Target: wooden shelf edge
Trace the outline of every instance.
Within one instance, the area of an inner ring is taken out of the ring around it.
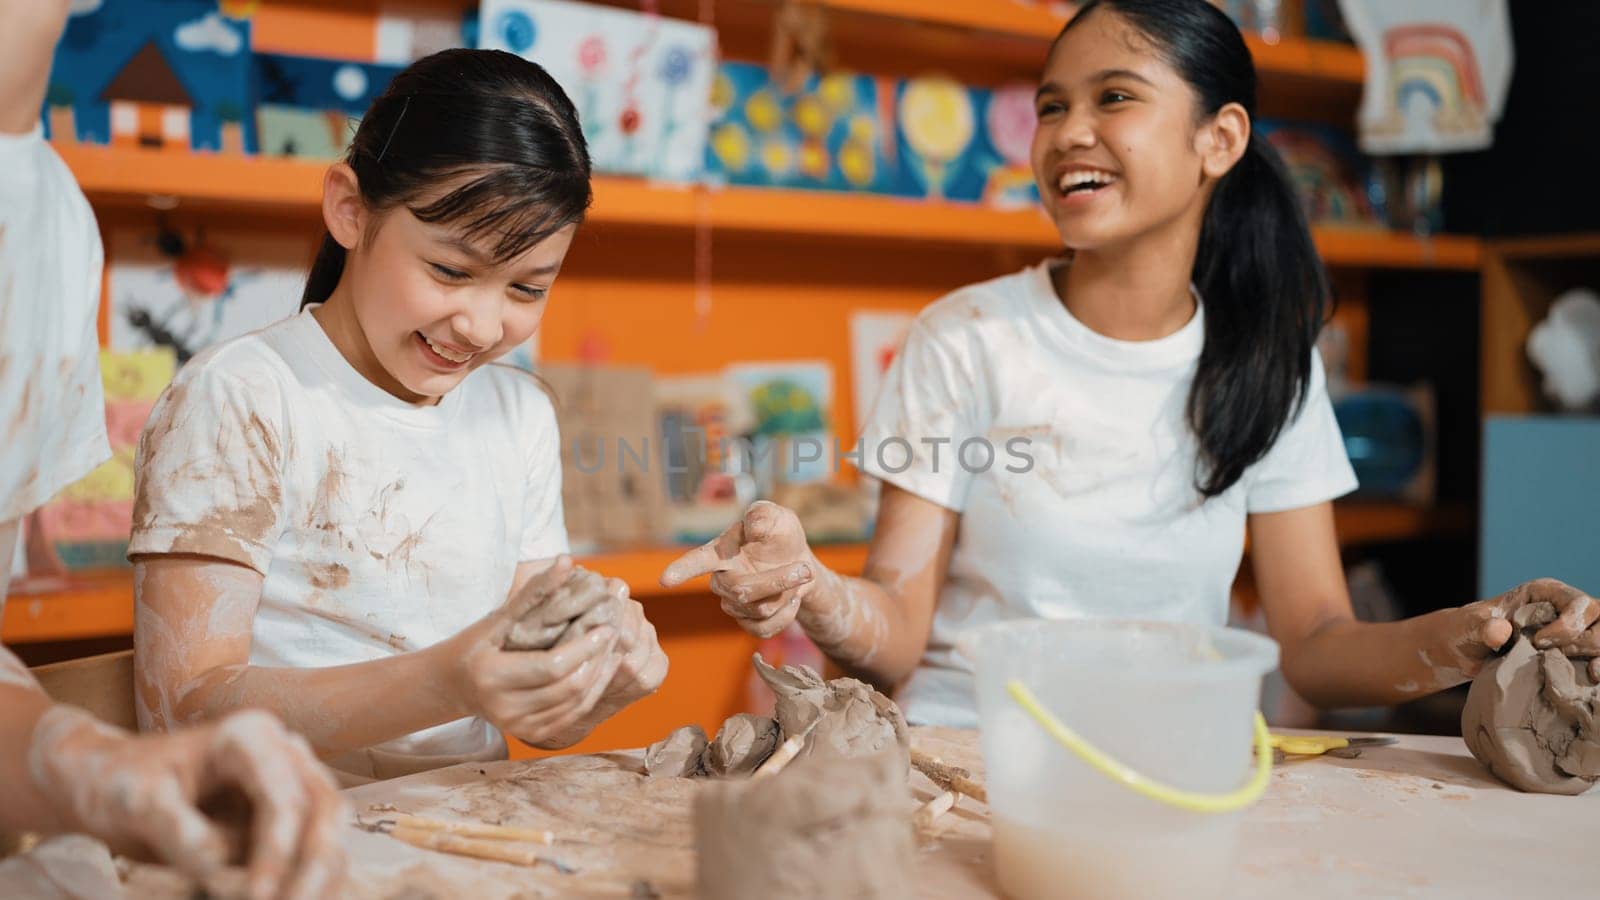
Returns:
[[[1055,38],[1067,20],[1038,5],[1025,5],[1014,0],[991,0],[930,3],[925,0],[819,0],[819,5],[840,11],[985,32],[999,35],[1047,41]],[[1258,34],[1246,33],[1245,38],[1261,74],[1292,76],[1358,87],[1364,80],[1364,59],[1359,49],[1346,43],[1290,37],[1271,42]]]
[[[600,176],[595,179],[595,201],[590,222],[643,227],[694,227],[703,222],[721,230],[1055,250],[1060,245],[1054,229],[1038,208],[1006,209],[875,195],[766,188],[671,185],[624,177]],[[175,198],[183,206],[318,214],[325,163],[201,153],[192,154],[68,144],[56,147],[92,200],[99,204],[143,206],[151,196]],[[1422,238],[1403,233],[1317,227],[1314,231],[1320,252],[1331,267],[1427,268],[1469,270],[1479,268],[1484,245],[1472,236],[1444,235]]]
[[[0,623],[0,636],[8,644],[131,635],[133,624],[131,571],[89,574],[67,587],[36,593],[16,593],[7,602]],[[1337,531],[1341,546],[1348,547],[1381,542],[1471,533],[1474,521],[1471,511],[1461,506],[1420,507],[1382,501],[1348,500],[1334,504]],[[674,588],[662,588],[657,580],[666,566],[690,547],[666,546],[580,555],[580,563],[610,577],[627,580],[633,597],[648,600],[707,594],[708,589],[704,577]],[[843,574],[860,575],[868,554],[867,544],[819,545],[815,552],[824,565]]]
[[[1579,233],[1507,238],[1493,238],[1485,242],[1485,251],[1506,259],[1580,259],[1600,257],[1600,233]]]
[[[131,570],[118,570],[84,575],[63,587],[32,593],[13,593],[6,603],[0,622],[0,638],[7,644],[83,639],[131,635],[133,627],[133,591]],[[612,551],[577,556],[579,563],[609,577],[620,577],[629,583],[632,596],[645,600],[707,594],[708,590],[705,577],[671,589],[660,586],[658,578],[668,564],[692,547],[686,546],[666,546],[623,551]],[[843,574],[860,575],[867,556],[866,544],[819,545],[815,552],[824,565]]]
[[[1449,504],[1429,507],[1374,500],[1353,499],[1335,502],[1334,507],[1336,528],[1341,548],[1377,543],[1435,537],[1468,535],[1474,530],[1475,518],[1469,507]]]

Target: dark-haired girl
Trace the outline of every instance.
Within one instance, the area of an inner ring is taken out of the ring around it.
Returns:
[[[153,411],[139,447],[137,499],[130,554],[135,563],[138,701],[144,728],[165,728],[244,706],[273,710],[350,781],[392,776],[460,761],[504,757],[502,730],[542,747],[568,746],[622,706],[655,690],[667,662],[637,602],[619,621],[548,652],[502,652],[500,642],[516,617],[570,570],[561,501],[559,443],[552,405],[533,378],[492,363],[535,333],[574,234],[591,200],[589,157],[573,106],[544,69],[508,53],[456,49],[425,58],[398,75],[364,117],[345,158],[325,176],[322,211],[327,230],[296,316],[213,349],[186,365]]]
[[[767,636],[795,620],[837,664],[882,686],[894,686],[910,720],[927,724],[977,725],[969,665],[956,650],[963,633],[999,619],[1111,617],[1222,624],[1248,532],[1256,580],[1288,682],[1312,702],[1330,706],[1397,702],[1460,683],[1511,635],[1508,611],[1531,598],[1554,600],[1565,613],[1540,636],[1580,656],[1600,652],[1594,601],[1557,582],[1535,582],[1500,598],[1388,625],[1355,621],[1340,564],[1330,501],[1355,487],[1314,345],[1326,313],[1329,289],[1295,192],[1270,146],[1252,133],[1257,78],[1246,43],[1228,18],[1204,0],[1101,0],[1086,3],[1055,40],[1040,80],[1031,165],[1067,252],[1063,258],[955,292],[921,313],[864,429],[859,466],[884,483],[876,531],[863,578],[840,577],[817,562],[791,511],[760,503],[722,537],[675,562],[662,577],[670,585],[709,571],[726,611],[753,633]]]

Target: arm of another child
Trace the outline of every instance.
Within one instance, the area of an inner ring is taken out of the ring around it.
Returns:
[[[1290,685],[1309,701],[1323,707],[1387,705],[1417,698],[1470,680],[1511,636],[1510,614],[1521,604],[1550,601],[1562,615],[1535,638],[1581,659],[1600,655],[1600,605],[1578,590],[1551,579],[1530,582],[1496,598],[1444,609],[1397,622],[1367,623],[1354,618],[1341,564],[1331,502],[1249,517],[1251,560],[1271,636],[1282,645],[1282,669]]]
[[[0,0],[0,21],[6,25],[0,29],[0,133],[26,134],[38,124],[47,88],[52,56],[68,16],[69,0]]]
[[[142,729],[164,729],[246,707],[270,710],[307,739],[323,758],[365,747],[466,716],[479,715],[525,741],[547,741],[592,711],[599,694],[594,682],[616,671],[600,664],[616,646],[617,630],[599,627],[580,640],[545,652],[507,652],[499,649],[504,636],[527,609],[548,594],[571,567],[565,558],[533,577],[499,609],[450,638],[428,648],[362,663],[306,669],[249,665],[250,625],[260,600],[263,576],[248,567],[211,558],[168,555],[137,558],[135,568],[137,697]],[[405,690],[404,702],[397,702],[396,689]]]

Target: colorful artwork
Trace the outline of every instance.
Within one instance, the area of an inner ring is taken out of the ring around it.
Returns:
[[[706,155],[707,180],[737,184],[846,191],[893,192],[897,179],[894,131],[882,106],[893,93],[889,82],[843,72],[811,77],[799,93],[784,96],[763,66],[729,61],[720,66],[712,91],[713,120]]]
[[[1281,155],[1297,187],[1309,218],[1313,223],[1349,227],[1382,227],[1382,210],[1379,206],[1384,195],[1381,186],[1376,183],[1368,161],[1357,151],[1352,138],[1334,127],[1319,123],[1262,121],[1256,125],[1259,135],[1266,138]]]
[[[254,60],[254,95],[260,139],[260,152],[264,155],[330,159],[341,157],[361,118],[373,102],[403,66],[274,54],[258,54]]]
[[[755,416],[755,424],[749,436],[758,464],[754,473],[760,496],[770,496],[778,483],[802,484],[831,480],[834,454],[829,413],[832,401],[832,371],[829,363],[819,362],[748,363],[731,365],[726,371],[727,378],[745,392]]]
[[[212,344],[261,328],[295,312],[304,283],[304,270],[314,248],[307,239],[274,237],[260,234],[216,234],[185,233],[164,229],[158,232],[119,229],[111,234],[109,254],[110,347],[122,352],[163,346],[172,352],[179,365]]]
[[[1362,149],[1370,153],[1418,153],[1472,150],[1488,147],[1509,86],[1512,50],[1505,0],[1460,3],[1456,0],[1421,0],[1409,4],[1380,3],[1375,0],[1342,0],[1345,19],[1367,58],[1367,80],[1359,119]]]
[[[1036,119],[1032,105],[1033,88],[1015,85],[992,91],[967,87],[947,78],[916,78],[899,83],[896,94],[897,145],[901,164],[896,194],[939,200],[988,203],[1009,208],[1038,203],[1038,194],[1031,171],[1030,154]]]
[[[154,403],[174,375],[176,363],[173,353],[166,347],[125,353],[102,350],[100,360],[108,435],[112,457],[81,480],[69,486],[39,511],[37,522],[43,537],[55,550],[65,568],[74,571],[124,566],[131,525],[134,496],[134,459],[139,437]]]
[[[642,175],[669,180],[692,181],[701,175],[709,111],[708,103],[715,66],[715,31],[699,24],[566,0],[485,0],[480,12],[478,46],[509,51],[539,63],[562,85],[577,108],[594,165],[600,171]]]
[[[850,335],[854,414],[858,429],[865,423],[870,415],[890,364],[898,353],[915,319],[911,313],[900,312],[855,311],[851,313],[849,324]]]
[[[250,5],[234,2],[220,8],[216,0],[86,0],[75,5],[55,54],[44,112],[47,135],[54,141],[111,144],[157,149],[253,152],[257,141],[250,111]]]
[[[986,205],[1004,208],[1018,208],[1034,206],[1041,200],[1031,166],[1032,144],[1038,121],[1034,103],[1035,85],[1019,83],[999,88],[990,95],[985,115],[986,135],[995,152],[992,156],[985,154],[980,156],[979,165],[989,169],[982,200]]]

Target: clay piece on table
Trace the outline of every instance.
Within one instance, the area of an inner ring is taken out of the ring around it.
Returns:
[[[27,851],[0,860],[0,895],[18,900],[74,900],[85,897],[118,898],[125,896],[115,863],[105,844],[86,835],[70,834],[47,839]]]
[[[744,713],[727,719],[705,751],[703,766],[706,774],[719,777],[749,775],[753,773],[776,749],[781,742],[779,725],[773,718]]]
[[[868,756],[890,748],[895,748],[903,768],[909,767],[909,731],[902,712],[892,700],[864,683],[849,677],[825,681],[813,670],[804,666],[787,666],[777,670],[757,655],[753,658],[756,670],[777,696],[774,713],[784,740],[797,735],[808,735],[800,756],[808,755],[822,748],[842,757]]]
[[[575,640],[591,629],[614,620],[622,600],[608,589],[605,578],[583,567],[574,567],[570,576],[541,603],[527,612],[513,627],[502,644],[503,649],[516,651],[545,650]]]
[[[694,813],[699,896],[708,900],[758,897],[813,898],[901,898],[912,883],[914,857],[906,763],[894,744],[878,752],[846,759],[833,752],[830,745],[795,761],[772,778],[718,781],[696,795]]]
[[[694,777],[705,773],[703,761],[707,746],[707,738],[701,726],[691,724],[677,729],[662,740],[650,746],[645,752],[644,763],[647,774],[651,777]]]
[[[1527,604],[1512,614],[1515,630],[1509,652],[1487,663],[1472,683],[1461,719],[1462,735],[1470,751],[1500,779],[1522,791],[1574,795],[1588,790],[1600,777],[1600,726],[1595,717],[1600,705],[1600,688],[1589,676],[1587,665],[1575,665],[1558,649],[1539,651],[1533,646],[1532,635],[1558,616],[1552,603]]]

